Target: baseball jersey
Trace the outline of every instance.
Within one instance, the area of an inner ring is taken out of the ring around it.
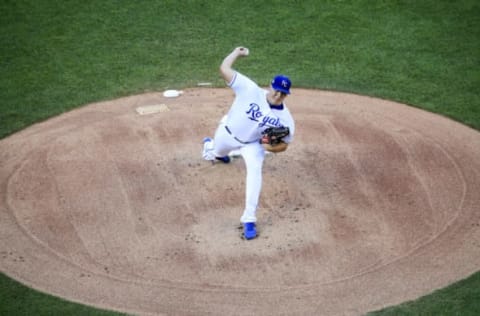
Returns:
[[[260,87],[250,79],[237,71],[232,80],[228,85],[235,91],[235,98],[227,116],[226,125],[235,137],[244,142],[254,142],[260,140],[262,131],[270,127],[284,126],[289,127],[290,134],[282,140],[289,144],[293,139],[295,128],[294,121],[288,109],[285,104],[279,105],[270,105],[267,100],[267,95],[268,91]]]

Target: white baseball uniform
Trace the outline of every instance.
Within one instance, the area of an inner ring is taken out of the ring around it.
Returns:
[[[262,184],[262,168],[265,154],[265,150],[260,142],[262,132],[269,127],[285,126],[289,127],[290,134],[282,140],[289,144],[293,139],[295,128],[294,121],[286,105],[270,105],[267,100],[267,90],[261,88],[253,81],[237,71],[232,80],[228,85],[235,91],[235,98],[226,118],[222,119],[216,131],[214,140],[205,146],[203,156],[206,160],[215,160],[215,157],[224,157],[234,150],[239,150],[245,162],[247,174],[246,179],[246,196],[245,209],[240,221],[244,223],[257,221],[256,212]]]

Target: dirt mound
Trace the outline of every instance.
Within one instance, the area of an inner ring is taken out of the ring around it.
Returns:
[[[240,157],[228,165],[207,163],[201,159],[202,138],[213,134],[218,121],[227,111],[234,95],[227,89],[190,89],[178,98],[165,98],[158,92],[92,104],[35,125],[0,141],[0,270],[8,275],[39,290],[91,305],[140,314],[194,315],[215,314],[355,315],[418,297],[480,270],[480,133],[448,119],[397,103],[349,94],[297,89],[286,100],[298,126],[295,140],[285,153],[267,155],[264,167],[264,181],[258,216],[259,239],[243,241],[237,228],[244,203],[244,164]]]

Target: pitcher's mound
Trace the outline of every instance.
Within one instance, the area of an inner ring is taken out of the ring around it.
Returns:
[[[297,135],[286,153],[268,155],[264,165],[264,181],[258,217],[259,238],[251,241],[241,240],[238,225],[244,202],[245,173],[242,158],[236,158],[229,165],[208,163],[201,159],[202,139],[213,134],[219,120],[227,111],[233,98],[230,89],[187,89],[179,98],[166,98],[158,92],[92,104],[36,125],[0,141],[0,270],[10,276],[39,290],[87,304],[140,314],[199,315],[356,315],[418,297],[466,276],[480,269],[480,133],[448,119],[397,103],[349,94],[296,89],[286,101],[296,121]]]

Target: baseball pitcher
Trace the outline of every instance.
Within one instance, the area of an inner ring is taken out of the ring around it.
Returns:
[[[248,56],[249,50],[244,47],[237,47],[229,55],[225,57],[220,67],[220,73],[227,84],[235,93],[234,101],[227,115],[221,121],[215,133],[214,140],[208,137],[204,139],[203,151],[202,155],[205,160],[218,161],[229,163],[231,158],[227,155],[232,151],[239,151],[245,163],[246,169],[246,195],[245,208],[240,220],[243,226],[244,237],[248,240],[257,237],[256,212],[262,185],[262,168],[266,150],[277,153],[287,150],[288,145],[293,139],[295,128],[294,120],[284,102],[285,98],[290,94],[291,80],[285,75],[275,75],[268,90],[261,88],[249,78],[233,69],[233,65],[238,58]]]

